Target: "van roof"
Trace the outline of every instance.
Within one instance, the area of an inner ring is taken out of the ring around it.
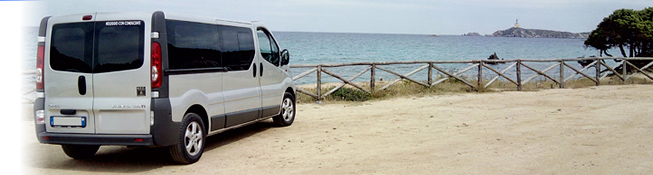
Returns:
[[[217,21],[222,23],[231,24],[235,24],[252,26],[255,24],[260,24],[255,26],[260,26],[263,24],[259,22],[253,22],[234,20],[217,18],[213,17],[197,15],[188,14],[172,13],[167,13],[162,11],[165,15],[165,19],[171,19],[191,21],[203,21],[212,23]],[[55,15],[59,17],[68,16],[79,16],[95,14],[95,13],[100,14],[114,14],[129,13],[146,15],[147,14],[152,14],[156,12],[154,12],[130,11],[125,11],[121,12],[93,12],[81,13],[61,15]]]
[[[166,13],[164,12],[166,19],[170,19],[187,20],[193,21],[196,20],[206,20],[217,21],[225,23],[231,23],[245,25],[250,25],[254,24],[252,22],[235,20],[225,19],[218,18],[205,16],[195,15],[186,14],[172,13]]]

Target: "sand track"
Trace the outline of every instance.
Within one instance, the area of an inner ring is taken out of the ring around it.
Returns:
[[[157,149],[114,147],[103,147],[92,160],[80,161],[67,158],[59,146],[39,144],[35,139],[31,123],[25,123],[27,135],[25,146],[26,172],[33,174],[77,174],[118,172],[127,173],[168,174],[190,173],[199,174],[436,174],[646,174],[653,171],[653,85],[595,86],[581,89],[557,89],[534,92],[468,93],[463,94],[400,98],[371,102],[328,104],[298,104],[297,118],[292,126],[285,128],[273,127],[271,120],[209,137],[205,152],[200,162],[190,165],[176,165],[168,158],[166,149]]]

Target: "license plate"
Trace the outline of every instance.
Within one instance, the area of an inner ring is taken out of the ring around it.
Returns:
[[[53,126],[64,126],[81,127],[85,127],[86,125],[86,117],[60,117],[52,116],[50,119],[50,125]]]

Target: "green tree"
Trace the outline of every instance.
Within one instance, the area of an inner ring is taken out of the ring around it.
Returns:
[[[613,48],[617,47],[623,57],[649,57],[653,56],[653,7],[649,7],[642,10],[622,9],[616,10],[609,16],[603,19],[602,23],[599,23],[596,29],[592,31],[587,39],[584,43],[587,47],[593,47],[600,51],[600,57],[604,54],[608,56],[612,56],[607,50]]]

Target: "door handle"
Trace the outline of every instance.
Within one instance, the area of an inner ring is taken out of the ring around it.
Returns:
[[[257,68],[255,63],[253,66],[253,77],[256,77],[257,73]]]
[[[263,74],[263,66],[261,62],[260,64],[260,75],[262,78]]]
[[[85,95],[87,90],[86,89],[86,80],[84,76],[82,75],[78,77],[78,90],[80,95]]]
[[[60,112],[61,114],[66,115],[74,115],[76,114],[76,110],[74,109],[61,109]]]

